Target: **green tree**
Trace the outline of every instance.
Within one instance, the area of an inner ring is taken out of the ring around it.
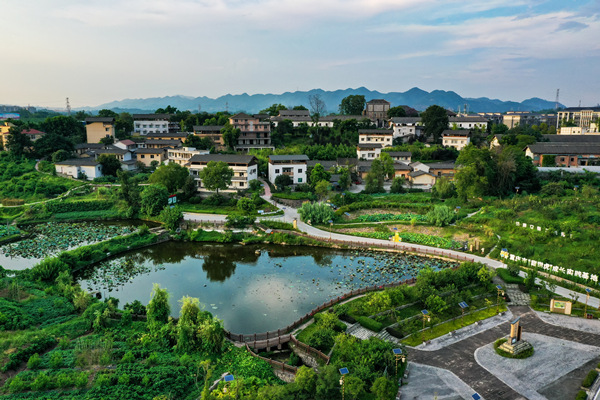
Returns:
[[[221,129],[222,139],[223,137],[223,143],[232,151],[237,145],[239,137],[241,133],[240,129],[235,128],[228,123]]]
[[[152,333],[156,333],[167,323],[170,314],[169,295],[168,291],[165,289],[161,289],[159,284],[154,283],[151,295],[151,299],[147,306],[147,321],[149,329]]]
[[[495,275],[495,271],[487,268],[486,266],[482,266],[480,270],[478,271],[477,276],[479,280],[484,286],[487,285],[491,284],[492,280],[492,279]]]
[[[278,175],[275,179],[275,187],[276,185],[278,191],[284,191],[286,187],[287,187],[293,184],[293,180],[290,176],[285,174],[280,174],[282,175]]]
[[[228,164],[222,161],[217,162],[215,161],[210,161],[205,168],[199,171],[199,177],[201,180],[201,184],[210,191],[216,191],[218,195],[219,189],[223,190],[228,188],[234,173],[232,169],[228,167]]]
[[[112,176],[117,177],[117,172],[121,170],[121,162],[114,155],[108,154],[102,154],[96,159],[101,166],[101,171],[104,176]]]
[[[339,383],[339,374],[335,367],[331,365],[326,366],[321,368],[319,375],[318,373],[315,394],[315,400],[333,400],[342,398]]]
[[[321,201],[322,200],[326,198],[329,191],[329,182],[324,180],[322,180],[315,185],[315,192]]]
[[[173,193],[182,188],[190,174],[188,169],[174,162],[168,164],[159,166],[150,176],[148,180],[150,184],[157,184],[165,186],[169,193]]]
[[[379,193],[384,192],[383,184],[384,180],[384,172],[383,167],[379,159],[374,159],[371,165],[371,168],[367,175],[365,183],[365,193]]]
[[[58,150],[52,154],[51,161],[54,163],[56,163],[67,160],[71,157],[71,153],[68,152],[64,150]]]
[[[113,118],[117,118],[118,116],[119,115],[115,112],[109,109],[103,109],[98,111],[98,117]]]
[[[351,179],[350,174],[348,168],[342,167],[339,172],[340,174],[338,182],[339,187],[342,191],[346,190],[350,187],[351,181]]]
[[[172,208],[168,206],[163,209],[159,215],[159,219],[163,224],[165,228],[171,231],[176,230],[179,226],[180,221],[183,219],[183,213],[180,207],[176,206]]]
[[[210,150],[214,148],[214,144],[211,139],[207,138],[202,138],[198,136],[193,134],[189,134],[183,144],[186,147],[192,147],[198,149]]]
[[[322,182],[320,181],[325,181],[329,182],[330,180],[330,176],[329,172],[325,171],[324,167],[319,163],[317,163],[313,168],[310,175],[310,182],[313,187],[315,187],[317,183]]]
[[[9,128],[9,133],[6,145],[6,148],[11,155],[15,159],[30,155],[32,146],[33,144],[28,135],[22,133],[24,127],[17,126]]]
[[[245,197],[242,198],[237,201],[237,207],[240,212],[247,215],[253,213],[256,209],[255,203],[249,198]]]
[[[404,185],[406,181],[406,179],[402,176],[398,177],[395,177],[392,181],[390,189],[390,193],[403,193],[405,192]]]
[[[455,216],[453,212],[449,207],[442,205],[436,205],[433,210],[430,211],[426,214],[427,222],[436,226],[441,227],[448,225],[454,221]]]
[[[439,177],[436,181],[432,188],[432,197],[438,199],[447,199],[452,197],[456,195],[456,190],[454,185],[448,178],[444,177]]]
[[[295,377],[295,382],[302,391],[307,394],[312,395],[315,393],[316,384],[317,380],[317,375],[313,369],[309,367],[302,365],[298,370]]]
[[[137,181],[133,179],[128,171],[118,171],[117,176],[119,180],[120,185],[119,190],[120,197],[127,203],[128,207],[127,215],[130,219],[134,217],[139,213],[140,209],[141,198],[140,191]]]
[[[287,107],[281,104],[274,104],[269,107],[260,111],[259,113],[262,114],[269,114],[269,116],[278,116],[280,110],[287,110]]]
[[[448,129],[448,115],[445,109],[437,105],[432,105],[427,108],[421,115],[421,119],[424,126],[424,132],[427,137],[433,138],[436,143],[441,142],[441,134],[443,130]]]
[[[460,197],[464,199],[476,197],[480,197],[489,193],[490,187],[490,183],[495,181],[495,170],[494,162],[490,150],[486,148],[481,149],[469,144],[460,153],[456,163],[459,166],[455,176],[455,183],[457,192]]]
[[[322,202],[315,203],[311,203],[305,202],[298,210],[298,212],[302,218],[302,220],[307,222],[309,221],[313,224],[319,224],[326,223],[334,218],[334,212],[331,207],[327,204]]]
[[[350,95],[342,99],[341,103],[339,107],[341,114],[346,115],[361,115],[365,107],[365,95]]]
[[[345,398],[352,400],[356,400],[362,397],[365,393],[365,384],[363,380],[358,377],[354,376],[348,376],[348,375],[344,377],[344,382]]]
[[[33,147],[35,152],[37,156],[41,158],[49,156],[59,150],[63,150],[71,154],[74,150],[74,146],[72,141],[65,137],[52,133],[47,133],[38,139],[33,143]]]
[[[384,377],[378,377],[374,382],[371,388],[371,392],[375,394],[378,400],[387,400],[394,399],[396,394],[397,394],[397,390],[396,386],[393,382],[388,379]]]
[[[392,107],[387,111],[388,118],[402,117],[406,117],[407,116],[406,111],[403,106],[395,106],[397,107]]]
[[[379,158],[383,171],[384,175],[389,179],[393,179],[395,176],[394,160],[391,157],[388,152],[382,152]]]
[[[144,190],[141,195],[141,211],[145,214],[152,216],[158,215],[163,209],[167,204],[169,195],[167,190],[164,186],[160,185],[148,185]]]
[[[184,199],[190,199],[190,198],[194,197],[197,192],[197,185],[195,180],[193,176],[188,176],[186,179],[182,188],[183,194]]]
[[[129,136],[133,132],[134,128],[133,118],[131,114],[127,112],[121,112],[118,117],[115,121],[115,134],[118,139],[123,139]]]
[[[441,297],[436,294],[432,294],[426,298],[425,303],[427,309],[431,311],[435,315],[439,315],[448,308],[447,304]]]
[[[62,115],[48,118],[43,122],[41,124],[41,130],[49,134],[55,134],[72,139],[76,143],[80,143],[84,142],[86,138],[85,126],[71,116],[66,116]]]

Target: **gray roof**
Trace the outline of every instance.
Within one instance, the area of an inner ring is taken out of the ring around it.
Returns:
[[[133,114],[132,117],[135,120],[169,120],[171,116],[170,114]]]
[[[412,157],[412,152],[400,151],[389,151],[391,152],[386,152],[392,157]]]
[[[325,170],[328,170],[337,166],[337,162],[336,161],[324,160],[310,160],[306,163],[309,168],[313,168],[317,164],[321,164]]]
[[[394,163],[394,169],[397,170],[405,170],[412,171],[412,168],[407,164],[400,162],[396,163]]]
[[[141,148],[136,150],[136,154],[163,154],[167,151],[166,150],[161,148],[157,149],[153,148]]]
[[[569,107],[559,111],[575,112],[579,112],[585,110],[589,110],[596,111],[596,112],[600,111],[600,107],[596,106],[597,107]]]
[[[391,103],[383,99],[373,99],[369,101],[368,100],[367,104],[389,104]]]
[[[342,121],[354,119],[358,121],[365,119],[370,119],[366,116],[360,115],[332,115],[328,116],[320,117],[319,121],[327,122],[329,121],[340,120]]]
[[[488,122],[488,119],[480,116],[450,116],[448,119],[450,123],[455,122],[464,122],[483,123]]]
[[[455,167],[455,163],[451,161],[447,161],[449,162],[443,162],[424,164],[426,165],[431,169],[454,169]]]
[[[337,161],[338,166],[354,166],[358,164],[358,158],[354,157],[350,158],[339,157],[338,156]]]
[[[178,138],[187,138],[187,136],[191,133],[183,132],[178,132],[176,133],[149,133],[145,135],[144,136],[144,137],[151,138],[159,138],[163,137]]]
[[[358,161],[357,170],[360,172],[366,172],[370,170],[371,169],[372,161]]]
[[[395,124],[415,124],[422,121],[420,117],[394,117],[390,120]]]
[[[302,154],[298,155],[270,155],[269,158],[272,161],[308,161],[309,159],[310,158],[306,155]]]
[[[424,175],[428,175],[432,176],[431,174],[420,170],[416,170],[411,172],[408,174],[410,177],[416,177]]]
[[[94,166],[98,165],[98,161],[91,157],[88,157],[84,158],[78,158],[68,159],[64,161],[54,163],[56,165],[80,166]]]
[[[540,142],[527,146],[533,154],[550,154],[573,155],[588,155],[586,154],[600,155],[600,143],[541,143]]]
[[[87,153],[98,154],[125,154],[129,152],[129,150],[122,149],[114,147],[115,148],[99,149],[92,149]]]
[[[358,148],[362,148],[371,149],[381,148],[383,147],[382,144],[376,144],[362,143],[357,144]]]
[[[470,136],[471,132],[471,130],[455,130],[447,129],[442,132],[442,136]]]
[[[101,143],[81,143],[75,145],[75,149],[99,149],[104,148],[107,146]]]
[[[89,117],[85,119],[86,124],[87,123],[93,123],[97,122],[108,123],[113,123],[115,122],[115,118],[113,117]]]
[[[233,119],[255,119],[255,117],[242,112],[240,113],[238,113],[228,118]]]
[[[280,110],[278,116],[281,117],[296,117],[303,116],[310,117],[310,114],[309,110]]]
[[[190,158],[190,163],[201,163],[213,161],[219,162],[220,161],[228,163],[250,164],[256,161],[256,157],[251,155],[227,154],[202,154],[200,155],[195,155]]]
[[[164,139],[151,139],[143,142],[143,143],[148,144],[154,144],[161,145],[159,144],[168,145],[173,145],[177,146],[181,145],[182,142],[180,140],[174,139],[162,140]]]
[[[208,126],[193,126],[193,128],[194,132],[198,131],[203,132],[219,132],[220,134],[221,129],[225,126],[219,125],[210,125]]]
[[[285,116],[281,116],[271,117],[272,121],[277,121],[277,122],[281,121],[288,120],[296,122],[311,122],[312,120],[310,116],[303,116],[305,115],[295,116],[287,115]],[[319,119],[322,120],[323,118]]]
[[[359,129],[358,131],[359,135],[362,134],[372,134],[387,135],[391,135],[393,134],[393,130],[381,129]]]
[[[575,144],[578,143],[600,143],[600,134],[594,135],[565,135],[553,134],[551,135],[542,135],[543,139],[549,142],[566,142]]]

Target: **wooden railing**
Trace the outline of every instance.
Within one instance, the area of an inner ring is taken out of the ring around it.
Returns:
[[[326,365],[330,363],[330,357],[326,355],[320,351],[304,343],[297,340],[294,335],[290,335],[291,341],[293,343],[302,350],[310,355],[315,356],[319,358],[323,361],[324,361]]]
[[[288,365],[284,363],[266,358],[258,355],[259,354],[254,353],[250,347],[246,343],[246,348],[249,353],[254,357],[258,358],[268,363],[272,366],[282,371],[291,373],[295,375],[298,369],[297,367]]]

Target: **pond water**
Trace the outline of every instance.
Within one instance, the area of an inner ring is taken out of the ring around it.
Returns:
[[[283,328],[326,301],[357,288],[394,282],[412,277],[421,269],[427,267],[437,269],[456,265],[449,262],[415,256],[392,253],[360,251],[339,251],[319,248],[266,245],[248,246],[233,244],[212,244],[167,242],[121,256],[84,272],[79,278],[82,287],[90,291],[99,291],[103,297],[111,296],[120,300],[120,307],[135,300],[139,300],[146,305],[150,299],[153,284],[157,283],[170,292],[171,315],[178,316],[180,308],[178,301],[184,296],[197,297],[207,310],[224,321],[225,328],[235,333],[255,333]]]
[[[117,236],[133,232],[137,226],[146,224],[150,227],[158,225],[138,220],[124,220],[120,221],[106,221],[69,223],[53,222],[27,225],[19,228],[23,234],[30,233],[30,237],[11,243],[0,246],[0,266],[13,270],[21,270],[32,267],[44,258],[56,255],[63,251],[104,240]]]

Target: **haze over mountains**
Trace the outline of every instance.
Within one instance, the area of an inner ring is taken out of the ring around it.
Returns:
[[[537,111],[554,108],[556,103],[538,98],[532,98],[519,102],[485,98],[464,98],[453,91],[436,90],[428,92],[415,87],[405,92],[394,92],[384,93],[377,91],[372,91],[364,87],[360,88],[330,91],[318,90],[287,92],[280,94],[258,94],[252,95],[244,94],[234,95],[228,94],[214,99],[206,97],[192,97],[179,95],[156,98],[136,99],[126,99],[107,103],[94,107],[85,107],[80,109],[89,110],[111,109],[134,112],[151,111],[170,105],[182,110],[214,112],[227,110],[231,112],[243,111],[251,113],[255,113],[276,103],[280,103],[289,107],[303,105],[309,108],[309,96],[319,94],[325,103],[328,112],[337,112],[342,99],[350,95],[364,95],[367,101],[374,99],[384,99],[391,102],[392,107],[400,105],[407,105],[421,111],[431,105],[436,104],[455,111],[460,107],[462,111],[466,103],[470,112]]]

